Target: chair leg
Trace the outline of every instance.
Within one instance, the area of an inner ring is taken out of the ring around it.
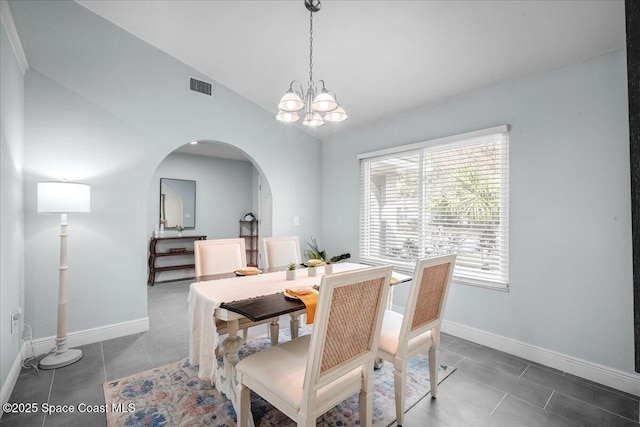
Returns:
[[[429,366],[430,380],[430,385],[432,398],[437,398],[438,372],[438,367],[436,359],[436,348],[432,346],[429,350],[428,355]]]
[[[359,404],[360,426],[363,427],[367,427],[372,425],[373,397],[373,379],[372,375],[369,379],[364,381],[363,386],[359,393]]]
[[[237,416],[237,423],[238,427],[249,427],[249,417],[251,413],[250,406],[250,389],[243,384],[240,384],[239,403],[239,410]]]
[[[402,427],[404,420],[405,396],[406,382],[406,378],[407,362],[403,361],[399,364],[402,366],[398,369],[398,364],[396,364],[394,375],[395,403],[396,407],[396,411],[397,425]]]
[[[315,427],[316,425],[316,419],[314,418],[308,418],[307,416],[300,414],[297,419],[297,423],[296,423],[298,427]]]

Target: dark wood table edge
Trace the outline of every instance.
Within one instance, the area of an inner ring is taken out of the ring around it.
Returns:
[[[270,294],[238,301],[234,301],[227,303],[221,303],[220,308],[225,309],[243,316],[254,322],[258,322],[264,320],[299,311],[306,310],[306,306],[301,300],[288,298],[283,295],[285,294],[281,292],[276,294]],[[274,308],[270,310],[261,309],[260,311],[250,309],[257,306],[269,306]]]

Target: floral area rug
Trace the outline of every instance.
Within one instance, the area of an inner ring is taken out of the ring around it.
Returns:
[[[230,401],[207,382],[197,378],[197,369],[189,364],[188,358],[180,361],[120,379],[103,383],[105,401],[108,407],[122,409],[107,412],[107,427],[164,426],[168,427],[205,426],[227,427],[236,425],[236,414]],[[373,426],[388,426],[395,421],[393,366],[385,361],[383,367],[374,371],[375,382],[373,420]],[[409,364],[406,394],[406,409],[410,408],[429,393],[429,366],[426,354],[413,358]],[[317,426],[350,426],[359,425],[359,409],[357,393],[341,403],[317,419]],[[295,422],[252,392],[251,407],[256,427],[273,427],[296,426]],[[239,353],[240,358],[268,347],[269,339],[250,340]],[[456,368],[440,365],[439,370],[440,382],[450,375]]]

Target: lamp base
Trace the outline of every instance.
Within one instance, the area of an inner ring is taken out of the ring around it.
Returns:
[[[42,359],[39,364],[39,367],[46,370],[51,369],[55,369],[63,367],[74,363],[82,358],[82,351],[77,349],[70,349],[60,353],[54,353]]]

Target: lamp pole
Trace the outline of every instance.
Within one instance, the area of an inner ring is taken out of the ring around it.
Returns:
[[[90,186],[83,184],[60,182],[38,183],[38,213],[61,213],[60,234],[60,263],[59,268],[57,328],[56,345],[55,351],[41,360],[39,366],[43,369],[55,369],[69,365],[81,359],[83,354],[81,350],[68,348],[66,327],[67,313],[67,297],[66,288],[68,267],[67,262],[67,250],[68,230],[67,213],[90,213]]]

